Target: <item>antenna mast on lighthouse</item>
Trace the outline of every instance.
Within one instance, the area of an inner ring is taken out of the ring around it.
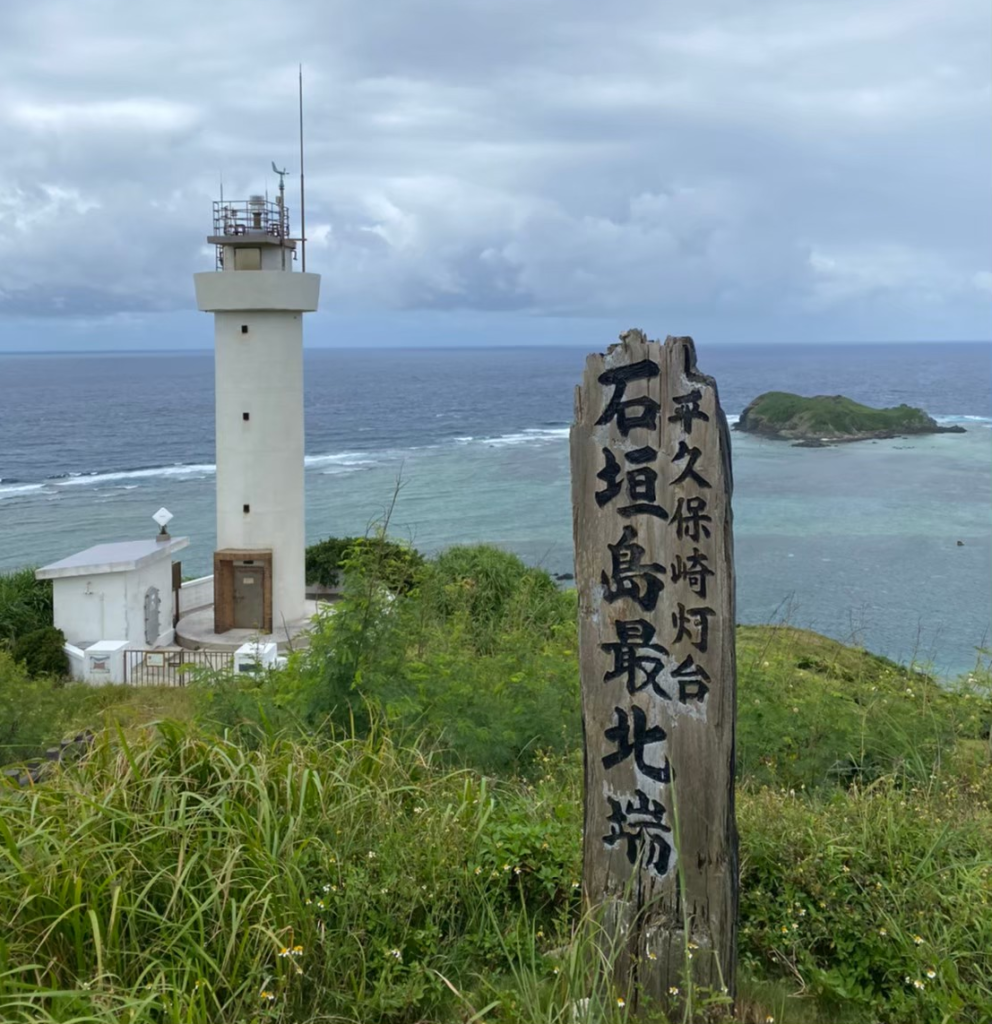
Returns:
[[[285,184],[284,179],[288,169],[279,170],[274,161],[271,162],[272,169],[279,177],[279,195],[277,203],[280,213],[280,226],[282,237],[286,237],[288,233],[287,229],[288,227],[285,203]]]
[[[304,163],[303,111],[303,91],[302,64],[299,64],[299,138],[300,160],[300,223],[301,245],[301,271],[306,273],[306,245],[305,212]]]

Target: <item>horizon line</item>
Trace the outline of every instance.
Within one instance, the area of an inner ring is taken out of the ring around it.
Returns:
[[[347,345],[303,345],[304,351],[442,351],[557,349],[587,349],[589,345],[579,343],[515,344],[497,344],[446,344],[424,345],[383,344],[371,346]],[[778,347],[793,347],[919,345],[992,345],[992,339],[948,339],[905,340],[899,339],[808,341],[771,340],[761,341],[727,341],[705,342],[705,347],[731,348],[755,346]],[[109,347],[92,349],[72,348],[0,350],[0,356],[96,355],[108,354],[141,355],[171,355],[213,353],[213,347],[195,348],[128,348]]]

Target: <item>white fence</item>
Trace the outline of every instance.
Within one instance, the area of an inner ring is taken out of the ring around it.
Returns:
[[[179,615],[182,616],[194,610],[211,606],[214,601],[214,576],[210,575],[182,583],[179,593]]]

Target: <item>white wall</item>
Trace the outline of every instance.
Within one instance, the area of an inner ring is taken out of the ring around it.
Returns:
[[[273,627],[305,615],[304,421],[303,414],[302,314],[290,312],[215,313],[217,548],[271,549],[273,565]],[[244,322],[249,325],[249,334],[240,333]]]
[[[161,602],[159,616],[160,632],[154,641],[159,644],[171,644],[173,609],[171,558],[167,556],[131,571],[57,578],[53,580],[54,625],[63,631],[67,641],[72,644],[102,640],[125,640],[133,647],[146,647],[144,609],[145,594],[149,587],[158,587]]]
[[[181,583],[179,597],[179,608],[180,616],[194,610],[211,606],[214,600],[213,576],[211,575]]]
[[[92,577],[74,576],[53,579],[54,625],[61,630],[70,643],[77,644],[105,639],[125,639],[127,635],[127,610],[125,572],[99,574]]]
[[[215,368],[217,549],[271,550],[273,567],[272,594],[273,627],[305,616],[304,424],[303,417],[302,313],[318,308],[320,275],[293,273],[291,260],[285,270],[238,271],[231,269],[236,261],[225,259],[225,270],[194,275],[198,308],[215,313]]]
[[[269,310],[306,312],[316,310],[318,305],[320,278],[318,274],[267,269],[254,271],[238,271],[226,269],[222,271],[202,272],[194,275],[198,309],[205,311],[250,311]],[[232,261],[225,261],[225,267],[234,266]]]

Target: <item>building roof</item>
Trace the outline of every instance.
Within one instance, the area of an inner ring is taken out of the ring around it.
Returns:
[[[93,575],[133,570],[166,557],[188,546],[190,538],[178,537],[160,541],[154,538],[99,544],[38,569],[35,574],[37,579],[54,579],[74,576]]]

